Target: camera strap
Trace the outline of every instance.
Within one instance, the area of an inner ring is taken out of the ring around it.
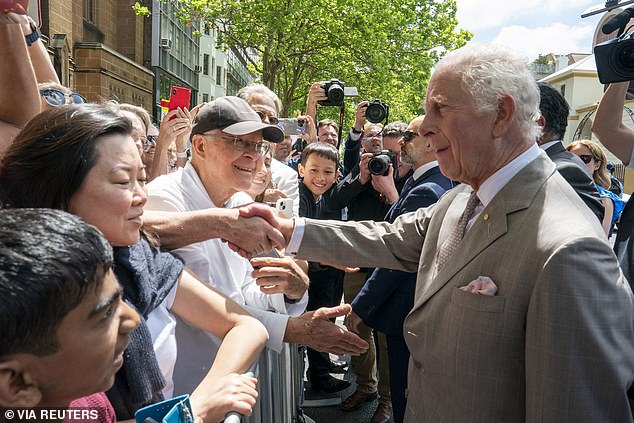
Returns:
[[[339,144],[337,147],[339,148],[341,144],[342,138],[343,125],[344,121],[345,113],[345,107],[343,103],[342,103],[340,107],[339,125],[338,134],[338,140]]]

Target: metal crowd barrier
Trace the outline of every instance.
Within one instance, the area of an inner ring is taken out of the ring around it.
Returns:
[[[294,344],[284,344],[283,350],[279,353],[268,350],[259,359],[257,372],[259,397],[252,414],[246,421],[250,423],[302,423],[312,421],[304,417],[301,407],[304,391],[303,381],[304,369],[304,348]]]

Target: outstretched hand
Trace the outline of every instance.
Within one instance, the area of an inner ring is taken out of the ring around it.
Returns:
[[[355,334],[331,322],[330,319],[349,314],[353,310],[349,304],[329,308],[323,307],[317,310],[305,313],[298,317],[289,319],[285,337],[285,341],[302,344],[321,352],[327,352],[339,355],[349,354],[352,355],[359,355],[366,351],[369,347],[367,343]]]

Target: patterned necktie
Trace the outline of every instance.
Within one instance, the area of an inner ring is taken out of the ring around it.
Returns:
[[[471,194],[467,203],[466,207],[457,224],[442,245],[439,251],[437,261],[437,270],[439,273],[450,257],[454,254],[464,235],[465,229],[469,220],[473,217],[475,210],[480,203],[475,191],[471,193]]]
[[[404,196],[413,186],[415,182],[413,176],[410,176],[406,181],[403,186],[400,193],[400,196]]]

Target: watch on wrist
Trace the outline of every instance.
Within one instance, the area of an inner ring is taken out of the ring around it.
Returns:
[[[31,17],[28,17],[31,33],[27,35],[25,35],[25,39],[27,46],[31,46],[34,43],[39,39],[40,39],[41,34],[37,26],[34,21]]]
[[[177,151],[176,153],[176,157],[179,158],[183,159],[184,157],[186,160],[189,156],[190,150],[188,149],[183,150],[185,151]]]
[[[352,127],[351,130],[354,134],[362,134],[364,132],[362,128],[362,130],[356,130],[356,128]]]

